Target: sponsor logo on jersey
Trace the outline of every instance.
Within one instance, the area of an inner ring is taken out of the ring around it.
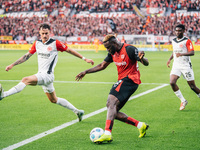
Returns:
[[[183,44],[180,44],[179,47],[182,48],[183,48]]]
[[[123,62],[113,62],[118,66],[123,66],[127,64],[125,61],[121,61]]]
[[[50,57],[50,53],[46,54],[47,53],[38,53],[38,56],[41,56],[41,58],[48,59]]]

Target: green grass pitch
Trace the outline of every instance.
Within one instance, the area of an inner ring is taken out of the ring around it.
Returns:
[[[180,101],[175,95],[169,85],[160,89],[134,99],[128,102],[121,111],[134,118],[140,121],[144,121],[150,125],[145,138],[139,139],[138,136],[139,134],[137,128],[115,120],[112,134],[114,139],[112,143],[97,145],[91,142],[89,138],[90,131],[95,127],[100,127],[104,129],[106,117],[106,111],[90,117],[65,128],[19,147],[16,149],[23,150],[92,150],[96,149],[101,150],[109,150],[150,149],[166,150],[183,149],[187,150],[192,149],[196,150],[200,149],[200,145],[199,141],[200,137],[200,100],[187,84],[186,80],[181,77],[178,82],[181,91],[189,103],[184,111],[179,111]],[[55,104],[50,103],[40,86],[27,86],[23,91],[15,95],[6,98],[0,101],[0,149],[6,148],[63,124],[78,119],[74,113]],[[86,75],[80,83],[66,82],[54,82],[57,96],[65,98],[75,106],[80,109],[84,109],[86,115],[105,107],[108,94],[112,84],[117,81],[117,75],[116,66],[112,63],[106,70],[96,73]],[[169,74],[171,69],[167,68],[166,64],[172,52],[146,52],[145,57],[149,58],[150,65],[146,67],[139,63],[141,75],[141,79],[144,84],[141,84],[133,96],[157,87],[163,84],[169,84]],[[8,72],[5,71],[5,67],[19,58],[28,51],[0,51],[0,82],[3,86],[4,90],[8,90],[15,85],[25,76],[31,75],[37,73],[37,59],[36,55],[32,56],[27,62],[16,66]],[[58,62],[55,71],[55,81],[75,81],[75,76],[80,72],[91,67],[91,65],[67,53],[60,53]],[[200,52],[195,52],[195,56],[191,57],[195,76],[196,84],[200,89]],[[103,61],[107,54],[104,50],[97,53],[93,51],[80,51],[85,57],[93,59],[96,65]]]

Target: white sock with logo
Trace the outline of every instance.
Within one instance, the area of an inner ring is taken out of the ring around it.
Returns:
[[[111,135],[111,132],[107,130],[105,130],[104,134],[105,132],[105,135]]]
[[[142,127],[143,123],[144,122],[139,122],[137,126],[138,130],[139,129]]]
[[[200,93],[196,95],[199,97],[200,99]]]
[[[26,86],[26,84],[22,82],[19,83],[15,86],[10,89],[11,90],[6,91],[3,93],[3,97],[5,97],[21,92]]]
[[[179,90],[175,92],[174,92],[177,97],[182,101],[180,102],[185,102],[186,101],[182,94],[180,90]]]
[[[78,109],[71,104],[70,102],[63,98],[58,97],[57,104],[62,106],[73,111],[74,113],[78,113]]]

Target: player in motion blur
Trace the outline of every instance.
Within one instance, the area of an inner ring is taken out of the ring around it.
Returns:
[[[53,84],[54,78],[54,69],[56,65],[58,58],[58,51],[64,52],[64,51],[69,53],[93,65],[93,60],[89,59],[87,59],[77,52],[73,50],[60,41],[50,38],[50,26],[47,24],[41,24],[39,28],[39,33],[41,37],[41,40],[36,41],[32,46],[29,51],[28,53],[27,53],[15,62],[6,67],[6,71],[8,71],[14,67],[14,66],[22,63],[26,61],[36,52],[37,52],[38,60],[38,73],[27,77],[24,77],[19,84],[18,84],[9,90],[4,92],[2,87],[0,83],[0,100],[1,100],[6,97],[17,93],[21,91],[28,85],[41,85],[49,100],[53,103],[55,103],[71,110],[78,116],[80,122],[82,119],[82,115],[83,117],[84,111],[80,110],[73,106],[70,102],[63,98],[57,97],[56,94]]]
[[[105,133],[98,139],[93,142],[97,143],[101,143],[105,141],[110,142],[112,141],[112,137],[111,132],[113,127],[114,119],[118,120],[137,127],[138,128],[140,133],[139,137],[141,138],[144,137],[149,126],[145,123],[128,116],[124,113],[119,111],[125,104],[128,100],[131,95],[136,91],[138,87],[141,82],[140,77],[140,73],[138,69],[138,66],[137,61],[140,61],[143,65],[148,66],[149,62],[148,63],[148,59],[144,58],[144,53],[143,51],[139,53],[138,52],[137,48],[128,44],[119,42],[114,35],[111,34],[104,36],[103,43],[108,52],[108,54],[104,61],[96,66],[80,73],[76,76],[76,80],[78,81],[82,79],[86,74],[96,72],[103,70],[112,62],[116,64],[118,72],[118,80],[112,87],[108,96],[107,103],[107,116],[105,128]]]
[[[167,66],[170,67],[170,63],[173,58],[174,58],[174,60],[172,68],[170,75],[170,84],[175,94],[181,101],[180,110],[184,110],[186,105],[188,104],[188,102],[183,96],[177,84],[176,83],[179,78],[181,75],[182,74],[185,79],[186,79],[188,84],[192,90],[196,93],[199,98],[200,98],[200,89],[197,87],[196,87],[194,79],[194,75],[191,62],[190,57],[194,55],[194,49],[191,40],[184,36],[185,28],[185,26],[181,24],[180,24],[175,27],[175,32],[176,36],[177,37],[172,40],[173,50],[173,52],[168,61],[167,62]]]

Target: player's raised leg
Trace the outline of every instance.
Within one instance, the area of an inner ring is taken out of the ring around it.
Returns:
[[[3,98],[3,93],[4,93],[2,85],[0,83],[0,100],[4,99]]]
[[[35,75],[31,75],[33,76],[24,77],[21,82],[18,83],[18,84],[7,91],[4,92],[2,86],[1,87],[1,92],[0,99],[2,99],[11,95],[21,92],[26,86],[27,85],[36,85],[37,83],[37,79]]]
[[[63,106],[63,107],[73,111],[77,116],[79,120],[79,122],[83,120],[82,119],[84,114],[84,110],[80,110],[78,109],[70,103],[70,102],[63,98],[57,97],[56,96],[55,90],[51,93],[46,93],[47,96],[49,100],[53,103],[55,103],[61,106]]]

